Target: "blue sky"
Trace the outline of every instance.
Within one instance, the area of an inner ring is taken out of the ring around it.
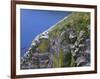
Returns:
[[[23,49],[25,48],[29,48],[29,46],[30,46],[32,41],[36,36],[49,28],[56,23],[62,19],[69,14],[67,13],[69,12],[63,11],[54,11],[44,10],[40,10],[26,9],[22,9],[20,10],[21,16],[20,14],[21,20],[21,25],[20,23],[21,27],[21,40],[20,38],[21,42],[21,56],[26,52],[24,51],[28,51]]]

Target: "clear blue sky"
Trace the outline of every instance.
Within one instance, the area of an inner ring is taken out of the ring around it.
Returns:
[[[21,19],[21,56],[25,53],[25,49],[23,52],[23,48],[29,48],[29,46],[30,46],[33,39],[39,34],[49,28],[56,23],[62,19],[66,16],[67,16],[69,12],[59,11],[54,11],[44,10],[40,10],[26,9],[22,9],[20,10],[21,12],[21,17],[20,15]]]

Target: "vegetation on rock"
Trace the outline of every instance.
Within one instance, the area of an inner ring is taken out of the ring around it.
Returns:
[[[31,45],[29,50],[27,51],[28,53],[24,56],[21,59],[21,69],[27,69],[44,68],[51,68],[68,67],[73,67],[86,66],[90,66],[90,13],[82,12],[72,12],[62,20],[56,24],[49,30],[47,30],[47,33],[43,34],[40,35],[38,39],[39,40],[33,40],[33,44]]]

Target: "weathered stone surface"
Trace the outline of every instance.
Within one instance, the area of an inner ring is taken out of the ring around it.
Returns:
[[[73,18],[68,24],[62,24],[58,23],[58,26],[56,25],[53,30],[53,27],[52,30],[46,31],[39,35],[33,40],[31,45],[27,52],[25,54],[21,59],[21,69],[32,69],[47,68],[64,67],[87,66],[89,66],[91,62],[90,61],[90,37],[89,35],[90,31],[90,27],[89,23],[84,26],[81,24],[75,24],[79,22],[80,22],[80,19],[77,19],[79,16],[77,18]],[[72,23],[77,20],[78,22]],[[88,29],[84,28],[82,27],[88,27],[86,28]],[[67,23],[67,19],[66,21],[66,22],[63,23]],[[82,21],[84,21],[83,18]],[[60,28],[55,28],[58,27],[59,27]],[[87,30],[85,31],[84,29],[85,29]],[[81,27],[82,29],[79,28]],[[65,21],[65,19],[63,20]],[[74,19],[76,20],[73,20]]]

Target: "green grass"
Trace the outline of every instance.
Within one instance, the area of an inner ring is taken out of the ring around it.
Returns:
[[[39,43],[38,48],[41,53],[45,53],[49,51],[49,40],[45,39],[41,39],[40,41],[40,45]]]
[[[85,12],[75,12],[71,13],[68,17],[69,18],[67,18],[61,22],[54,26],[56,27],[52,28],[52,31],[51,29],[49,33],[50,39],[59,37],[62,32],[66,31],[67,28],[74,28],[76,30],[77,36],[78,37],[80,31],[82,31],[80,30],[85,31],[85,36],[88,37],[90,36],[90,31],[88,31],[88,25],[90,25],[90,13],[85,13],[87,12],[83,13]],[[58,56],[56,55],[53,56],[53,67],[75,67],[75,60],[71,53],[70,52],[64,56],[63,53],[63,49],[60,49],[59,51],[59,55]],[[64,36],[60,38],[62,41],[62,43],[65,42],[65,44],[67,39],[68,41],[67,37],[64,37],[67,35]]]
[[[85,13],[87,12],[83,13],[85,12],[75,12],[71,13],[68,17],[69,18],[67,18],[61,22],[59,23],[53,28],[52,29],[49,33],[49,34],[51,37],[55,37],[59,36],[60,33],[65,30],[69,27],[72,27],[76,29],[77,33],[81,32],[80,31],[80,30],[84,30],[87,31],[87,27],[90,23],[90,13]]]

